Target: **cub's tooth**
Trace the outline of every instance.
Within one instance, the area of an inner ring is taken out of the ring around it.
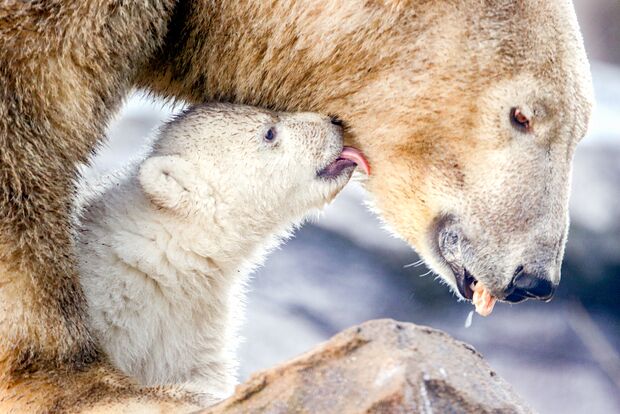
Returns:
[[[469,287],[471,287],[469,288],[473,291],[475,291],[476,283],[474,282],[472,282]]]

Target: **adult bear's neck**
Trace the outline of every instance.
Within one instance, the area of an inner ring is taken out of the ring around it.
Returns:
[[[411,34],[419,23],[412,8],[364,3],[353,4],[322,0],[267,2],[249,0],[217,2],[207,1],[181,1],[170,24],[165,47],[142,73],[137,83],[166,96],[180,97],[192,102],[218,100],[262,106],[277,110],[295,111],[299,110],[340,113],[347,108],[351,110],[351,94],[360,90],[360,85],[367,85],[401,62],[407,52],[403,46],[412,43]]]

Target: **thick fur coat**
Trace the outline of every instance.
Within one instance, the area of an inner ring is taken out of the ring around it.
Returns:
[[[468,269],[498,297],[504,297],[516,269],[538,269],[557,284],[567,228],[567,205],[572,154],[587,125],[592,101],[591,79],[573,7],[569,0],[465,1],[388,0],[368,1],[309,0],[292,2],[158,0],[145,2],[49,0],[28,2],[7,0],[0,5],[0,307],[0,411],[28,412],[105,410],[116,405],[150,408],[192,399],[162,390],[144,390],[113,370],[87,327],[85,299],[79,284],[71,238],[70,209],[77,163],[86,160],[104,133],[105,126],[131,88],[138,86],[164,96],[196,102],[218,100],[260,105],[278,110],[340,114],[350,125],[345,139],[365,152],[374,168],[367,186],[382,217],[399,234],[412,244],[449,285],[457,285],[455,270]],[[450,263],[437,246],[437,223],[450,216],[458,254]],[[512,120],[515,107],[525,114],[531,128],[519,129]]]
[[[293,114],[274,113],[249,107],[213,104],[192,108],[166,126],[146,157],[109,180],[81,206],[76,248],[82,284],[88,302],[91,325],[104,350],[115,366],[147,386],[179,385],[202,396],[205,403],[231,394],[235,382],[236,329],[242,316],[243,290],[249,271],[259,264],[270,249],[307,215],[329,201],[348,181],[356,165],[339,160],[342,148],[342,128],[332,123],[329,117],[303,113]],[[344,166],[337,174],[328,178],[316,172],[336,164]]]

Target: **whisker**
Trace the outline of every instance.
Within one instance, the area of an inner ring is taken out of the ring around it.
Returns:
[[[417,261],[409,264],[404,265],[403,268],[405,269],[414,267],[418,267],[424,263],[423,259],[421,259]]]
[[[425,277],[429,275],[434,271],[431,270],[427,270],[429,271],[425,273],[420,275],[419,277]]]

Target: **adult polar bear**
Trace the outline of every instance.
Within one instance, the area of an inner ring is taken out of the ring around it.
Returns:
[[[104,132],[105,126],[131,88],[138,85],[164,95],[193,101],[220,100],[259,105],[286,111],[310,111],[339,114],[350,126],[347,141],[365,151],[374,169],[367,185],[383,218],[420,253],[447,281],[468,297],[474,280],[481,280],[493,295],[516,301],[528,296],[547,297],[557,282],[565,238],[570,167],[575,146],[585,132],[592,100],[591,79],[572,4],[567,0],[480,0],[274,1],[174,1],[129,2],[52,0],[43,2],[5,1],[0,8],[0,302],[0,411],[86,410],[168,408],[191,403],[191,397],[170,392],[140,389],[111,369],[85,325],[84,300],[75,270],[71,243],[70,204],[76,163],[86,159]]]

